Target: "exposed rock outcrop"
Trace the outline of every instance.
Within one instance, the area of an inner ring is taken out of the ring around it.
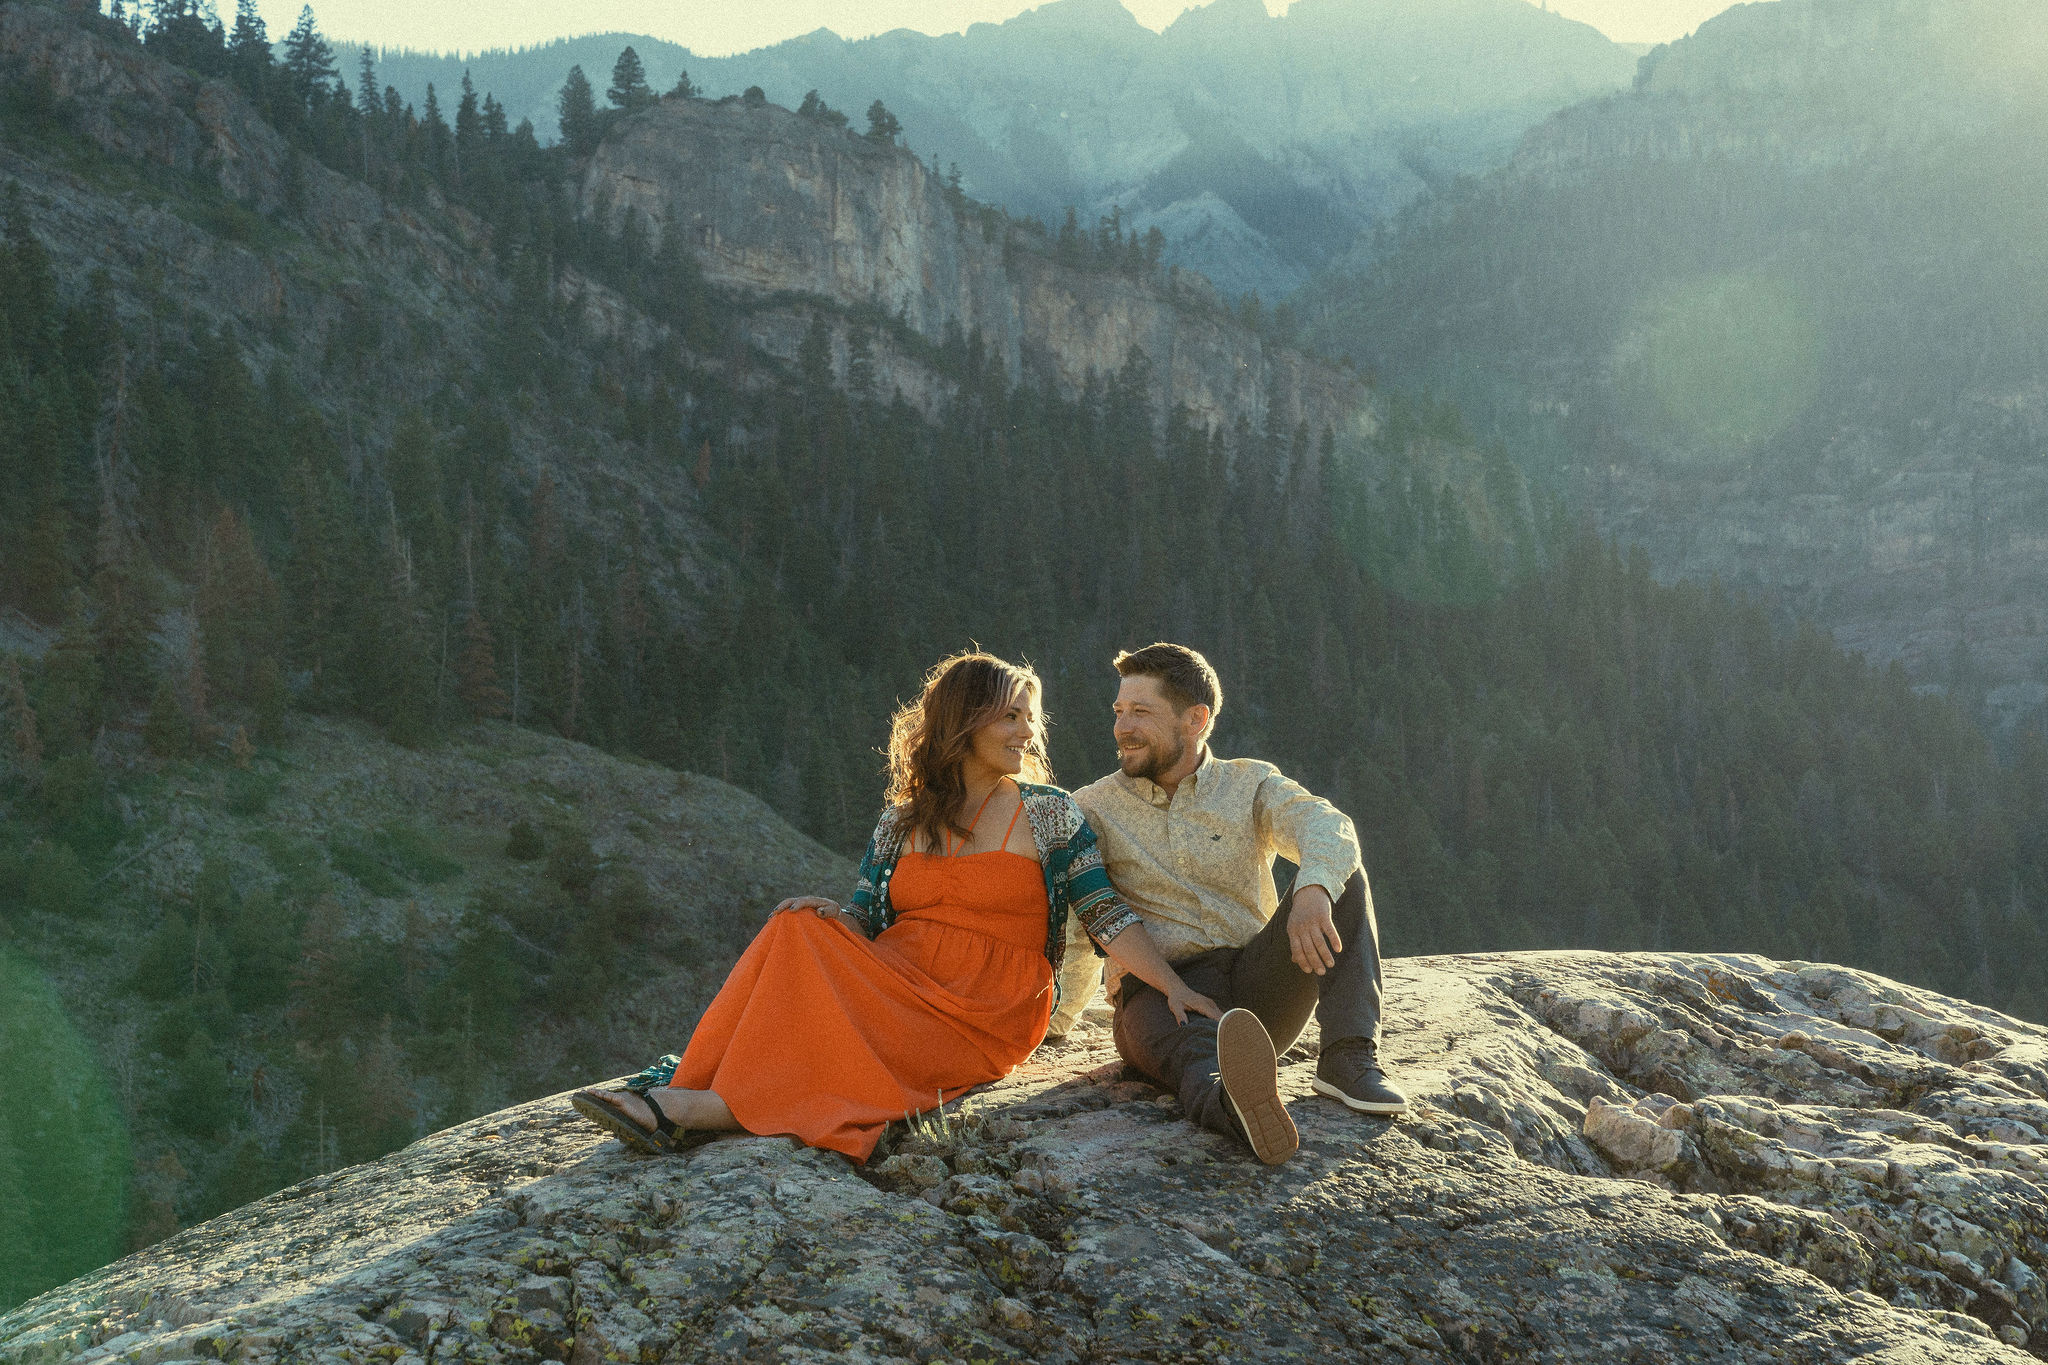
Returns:
[[[1121,1073],[1098,1017],[947,1117],[949,1132],[904,1133],[865,1170],[777,1139],[723,1138],[676,1159],[633,1157],[548,1098],[444,1132],[380,1162],[301,1184],[139,1254],[0,1317],[0,1358],[9,1361],[248,1359],[533,1361],[1368,1358],[1379,1360],[2023,1362],[2048,1347],[2048,1221],[2041,1126],[2048,1121],[2048,1030],[1842,968],[1734,957],[1527,953],[1391,963],[1389,1056],[1418,1099],[1408,1118],[1364,1121],[1308,1093],[1310,1038],[1281,1073],[1305,1140],[1296,1160],[1272,1170],[1181,1121],[1171,1098]]]
[[[1365,389],[1355,376],[1264,340],[1226,315],[1199,276],[1171,284],[1061,265],[1003,220],[955,199],[916,156],[771,106],[666,99],[607,138],[592,158],[582,184],[582,209],[618,218],[632,208],[659,234],[679,230],[712,283],[757,296],[811,296],[896,317],[930,343],[977,333],[1013,378],[1044,378],[1076,391],[1090,372],[1105,377],[1122,370],[1133,348],[1146,354],[1161,405],[1183,404],[1203,420],[1226,425],[1241,417],[1262,428],[1270,402],[1279,402],[1282,427],[1341,428],[1358,411]],[[749,325],[753,341],[790,356],[802,334],[771,314]]]

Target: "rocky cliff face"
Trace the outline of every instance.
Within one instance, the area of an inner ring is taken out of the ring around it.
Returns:
[[[1142,26],[1118,0],[1050,0],[1003,22],[935,36],[900,28],[870,39],[844,40],[824,29],[748,53],[713,59],[641,33],[590,34],[537,47],[446,56],[385,52],[378,72],[418,106],[429,82],[451,91],[468,71],[518,119],[529,116],[544,138],[555,135],[557,90],[572,63],[602,74],[630,42],[660,91],[685,68],[698,88],[723,97],[755,86],[793,107],[808,89],[857,116],[878,95],[903,122],[906,141],[935,166],[958,166],[971,195],[1055,223],[1071,204],[1089,221],[1117,205],[1141,233],[1156,224],[1168,235],[1167,260],[1204,272],[1232,297],[1252,289],[1278,300],[1426,186],[1500,165],[1528,126],[1573,99],[1626,87],[1635,59],[1586,25],[1514,0],[1316,0],[1270,16],[1260,0],[1216,0],[1190,8],[1161,34]]]
[[[1644,59],[1633,93],[1580,104],[1532,130],[1509,165],[1477,186],[1449,193],[1395,254],[1346,335],[1326,337],[1414,383],[1458,387],[1550,483],[1612,536],[1647,546],[1663,576],[1741,583],[1823,623],[1843,642],[2010,727],[2048,702],[2048,538],[2048,387],[2042,383],[2041,147],[2048,144],[2048,21],[2040,7],[2011,0],[1905,0],[1873,6],[1793,0],[1735,7]]]
[[[0,147],[0,169],[27,191],[25,208],[67,280],[104,268],[121,302],[154,296],[170,297],[211,323],[254,325],[316,347],[344,303],[367,295],[401,300],[465,342],[473,338],[462,314],[501,290],[476,252],[482,237],[461,209],[442,209],[437,227],[307,158],[294,159],[285,141],[240,94],[223,81],[205,79],[82,27],[60,12],[37,5],[0,4],[0,78],[14,98],[41,106],[52,120],[114,159],[143,167],[143,179],[169,172],[176,190],[219,195],[214,222],[201,225],[174,196],[135,194],[133,179],[99,180],[91,162],[44,155],[24,147]],[[309,244],[262,220],[283,208],[294,175],[303,206],[295,221],[312,235]],[[306,244],[332,254],[326,261],[309,261]]]
[[[921,1135],[903,1133],[866,1169],[771,1138],[725,1138],[675,1158],[636,1158],[576,1118],[556,1096],[426,1138],[392,1157],[293,1187],[35,1300],[0,1319],[0,1358],[12,1362],[216,1359],[365,1361],[1002,1360],[1752,1361],[2017,1363],[2048,1352],[2048,1143],[2048,1030],[1841,968],[1727,956],[1531,954],[1392,962],[1387,1053],[1418,1101],[1398,1122],[1360,1120],[1308,1091],[1314,1035],[1287,1057],[1281,1079],[1305,1138],[1294,1161],[1272,1170],[1181,1121],[1172,1098],[1122,1075],[1099,1015]]]
[[[1014,379],[1046,379],[1069,391],[1122,369],[1134,348],[1147,355],[1161,407],[1183,404],[1204,421],[1225,425],[1243,416],[1259,428],[1275,400],[1284,425],[1342,428],[1359,411],[1364,387],[1351,375],[1260,339],[1228,319],[1196,276],[1172,285],[1058,265],[1032,238],[950,196],[917,157],[771,106],[666,100],[612,134],[593,156],[581,190],[584,211],[619,216],[634,208],[658,233],[681,232],[712,283],[768,300],[812,295],[845,310],[867,309],[896,318],[928,342],[977,333]],[[791,355],[801,334],[766,308],[750,331],[770,351]],[[931,387],[906,378],[908,397]]]

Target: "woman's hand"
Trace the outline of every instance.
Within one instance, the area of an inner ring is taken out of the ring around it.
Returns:
[[[1185,1024],[1190,1013],[1198,1014],[1217,1020],[1223,1012],[1220,1006],[1211,998],[1193,990],[1176,975],[1169,987],[1164,993],[1166,1001],[1177,1023]]]
[[[817,896],[799,896],[786,899],[777,905],[770,914],[777,914],[791,911],[808,910],[814,911],[822,918],[831,918],[841,914],[841,908],[838,903],[828,898]]]

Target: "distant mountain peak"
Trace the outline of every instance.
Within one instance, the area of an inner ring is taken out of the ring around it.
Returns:
[[[1024,27],[1051,26],[1066,30],[1126,32],[1132,30],[1150,33],[1119,0],[1051,0],[1051,2],[1023,12],[1007,22],[1003,27]],[[1256,5],[1260,0],[1248,0]]]
[[[1185,37],[1195,34],[1212,34],[1223,30],[1267,26],[1275,21],[1266,8],[1263,0],[1213,0],[1209,4],[1185,10],[1164,32],[1170,37]]]

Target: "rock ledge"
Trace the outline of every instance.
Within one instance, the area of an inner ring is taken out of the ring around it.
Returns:
[[[1388,1060],[1418,1101],[1401,1121],[1360,1120],[1308,1091],[1314,1036],[1288,1056],[1281,1078],[1304,1134],[1298,1158],[1270,1171],[1182,1122],[1173,1099],[1122,1075],[1099,1014],[935,1127],[899,1134],[867,1169],[776,1139],[720,1139],[675,1159],[631,1156],[551,1097],[437,1134],[381,1161],[303,1183],[149,1249],[0,1316],[0,1361],[336,1361],[1035,1360],[1748,1361],[2023,1362],[2048,1349],[2048,1030],[1845,968],[1732,956],[1548,953],[1403,960],[1390,963]]]

